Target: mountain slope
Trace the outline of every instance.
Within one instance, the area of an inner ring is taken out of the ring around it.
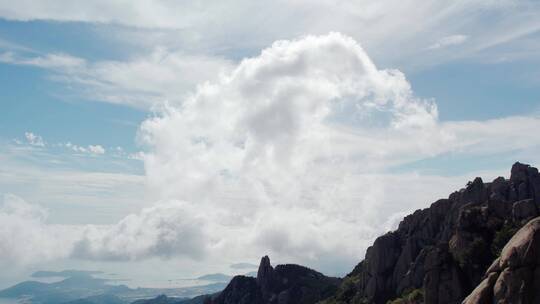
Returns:
[[[370,303],[383,304],[393,300],[397,303],[428,303],[433,304],[460,303],[482,281],[485,271],[499,255],[502,248],[514,233],[528,221],[540,214],[540,176],[537,169],[517,162],[512,168],[510,180],[500,177],[489,183],[484,183],[480,177],[468,183],[467,187],[451,194],[449,198],[436,201],[428,208],[416,211],[411,215],[405,217],[396,231],[390,232],[378,238],[366,252],[366,256],[344,280],[336,294],[322,303],[328,304],[359,303]],[[414,299],[407,299],[412,294],[416,295]]]

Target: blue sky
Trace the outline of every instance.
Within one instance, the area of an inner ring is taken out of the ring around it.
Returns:
[[[134,262],[147,274],[157,267],[183,269],[183,277],[211,272],[234,272],[227,265],[240,262],[256,262],[260,255],[271,254],[278,261],[303,263],[332,274],[343,274],[360,260],[373,237],[392,227],[401,216],[463,186],[467,180],[481,174],[486,180],[507,173],[512,163],[519,160],[538,166],[540,147],[540,39],[540,5],[534,1],[404,1],[356,2],[324,1],[264,4],[238,1],[231,3],[176,3],[164,1],[142,2],[126,7],[117,1],[52,2],[24,1],[0,1],[0,152],[0,193],[4,197],[0,214],[15,231],[24,222],[30,235],[39,235],[22,248],[0,248],[0,259],[8,262],[14,275],[1,278],[0,287],[48,264],[58,269],[76,267],[116,271],[132,279],[142,273],[129,270]],[[13,241],[11,233],[0,234],[0,244]],[[338,231],[345,231],[341,242],[329,241]],[[171,236],[159,229],[169,225],[174,228]],[[294,230],[297,222],[309,228]],[[53,246],[59,238],[67,246]]]
[[[126,107],[120,107],[95,100],[87,100],[69,91],[69,88],[50,79],[51,73],[34,67],[25,67],[3,64],[0,73],[3,81],[10,84],[3,94],[3,99],[8,111],[3,111],[2,121],[6,127],[2,128],[4,138],[11,139],[23,135],[25,131],[33,130],[54,141],[68,141],[72,138],[80,138],[82,144],[100,143],[111,146],[123,146],[135,150],[134,137],[138,124],[146,117],[147,113]],[[122,57],[120,50],[115,52],[96,32],[92,25],[82,23],[64,24],[51,21],[13,22],[2,20],[0,24],[2,39],[29,49],[31,54],[66,53],[92,60],[102,60]]]

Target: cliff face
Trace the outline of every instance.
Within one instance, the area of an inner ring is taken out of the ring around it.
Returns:
[[[304,304],[315,303],[332,295],[336,290],[341,280],[335,278],[327,277],[318,272],[302,266],[289,264],[285,265],[278,265],[275,269],[271,266],[269,258],[266,255],[261,261],[256,278],[241,276],[234,277],[226,288],[215,298],[206,302],[213,304]]]
[[[496,278],[492,276],[488,282],[483,282],[486,270],[500,254],[502,248],[514,233],[528,221],[540,214],[540,176],[537,169],[517,162],[512,168],[510,180],[500,177],[489,183],[484,183],[480,177],[469,183],[466,188],[451,194],[449,198],[436,201],[427,209],[419,210],[404,218],[397,230],[379,237],[367,251],[366,256],[345,279],[335,295],[322,303],[384,303],[395,299],[396,303],[460,303],[481,282],[489,287]],[[501,267],[499,276],[507,275]],[[523,303],[509,301],[499,303]],[[490,302],[466,302],[470,303],[492,303]]]

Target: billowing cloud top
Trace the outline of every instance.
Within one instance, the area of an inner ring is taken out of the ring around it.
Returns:
[[[181,108],[170,108],[162,116],[146,121],[141,128],[141,139],[154,150],[146,159],[147,172],[155,185],[164,185],[165,191],[183,199],[198,200],[203,196],[217,194],[209,189],[239,185],[243,196],[255,195],[258,201],[282,201],[283,188],[295,188],[306,175],[332,175],[327,171],[337,167],[345,161],[352,167],[346,171],[353,174],[359,157],[366,159],[373,149],[362,147],[370,137],[360,133],[366,130],[387,129],[398,131],[431,127],[437,122],[437,110],[435,104],[414,98],[409,85],[403,74],[395,70],[378,70],[360,46],[352,39],[336,33],[323,36],[310,36],[294,41],[279,41],[263,51],[260,56],[242,61],[231,74],[223,77],[216,83],[203,85]],[[300,185],[297,190],[313,189],[313,186]],[[299,193],[285,200],[298,201]],[[217,190],[219,197],[226,190]]]

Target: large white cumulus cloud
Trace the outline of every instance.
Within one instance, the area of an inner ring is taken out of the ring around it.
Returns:
[[[181,199],[197,207],[212,237],[208,249],[234,260],[270,253],[280,259],[305,263],[320,267],[357,261],[375,236],[392,227],[402,215],[460,186],[456,180],[447,179],[443,182],[433,177],[410,174],[380,174],[395,166],[452,151],[481,151],[495,146],[499,152],[530,141],[526,131],[538,124],[538,118],[511,118],[478,123],[473,122],[439,123],[436,103],[414,96],[409,83],[400,71],[378,69],[356,41],[338,32],[322,36],[308,36],[294,41],[277,41],[256,57],[243,60],[230,74],[222,76],[218,81],[203,85],[179,107],[166,108],[161,115],[147,120],[142,124],[139,138],[151,148],[144,158],[149,184],[165,199]],[[520,126],[508,129],[508,124]]]
[[[242,197],[248,192],[266,201],[275,200],[276,196],[285,195],[283,189],[288,188],[289,195],[295,193],[290,199],[298,200],[302,193],[293,191],[306,189],[304,183],[318,184],[321,177],[333,173],[317,174],[345,163],[352,166],[345,171],[351,173],[358,171],[359,157],[365,158],[374,151],[371,147],[362,147],[373,137],[356,133],[367,130],[372,133],[379,122],[397,132],[406,132],[411,129],[431,127],[437,122],[437,111],[434,104],[413,98],[409,83],[401,72],[393,70],[378,70],[363,50],[354,40],[337,33],[324,36],[310,36],[294,41],[279,41],[263,51],[260,56],[242,61],[233,72],[216,83],[203,85],[181,108],[171,108],[162,116],[146,121],[141,128],[141,138],[154,149],[146,158],[146,168],[150,181],[185,200],[198,200],[207,195],[212,195],[216,192],[208,189],[228,188],[232,185],[241,185]]]
[[[203,85],[180,108],[169,108],[161,116],[145,121],[141,127],[140,139],[152,148],[144,159],[149,182],[166,199],[181,199],[196,205],[214,227],[220,241],[212,245],[233,254],[249,248],[261,252],[269,251],[288,256],[309,256],[315,259],[322,254],[337,252],[351,257],[359,255],[363,247],[357,244],[360,235],[372,237],[379,212],[375,207],[384,191],[378,179],[366,173],[381,167],[381,161],[393,159],[392,150],[411,155],[418,152],[418,146],[404,147],[391,141],[412,132],[422,137],[422,130],[431,129],[437,124],[437,110],[434,103],[414,97],[409,84],[402,73],[396,70],[379,70],[356,41],[338,33],[322,36],[309,36],[293,41],[277,41],[258,56],[242,61],[233,72],[216,82]]]

